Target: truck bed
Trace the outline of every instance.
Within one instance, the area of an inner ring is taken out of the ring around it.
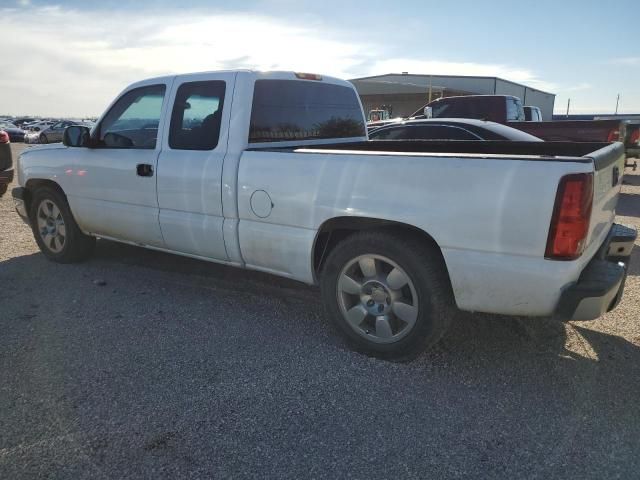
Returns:
[[[374,141],[342,143],[333,143],[310,146],[297,146],[278,149],[267,149],[273,151],[294,151],[300,153],[311,153],[321,151],[350,152],[370,152],[378,155],[425,154],[444,154],[448,156],[462,155],[468,158],[488,158],[509,160],[516,156],[529,161],[556,161],[589,163],[594,162],[596,171],[607,167],[616,161],[622,153],[623,149],[622,144],[613,144],[602,142],[525,142],[503,141],[443,141],[421,140],[379,140]]]

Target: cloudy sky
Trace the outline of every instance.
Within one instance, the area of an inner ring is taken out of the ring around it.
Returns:
[[[241,2],[217,1],[73,1],[5,0],[0,3],[0,114],[22,115],[91,116],[100,114],[111,99],[127,84],[153,75],[232,68],[280,69],[317,72],[347,78],[406,71],[412,73],[498,76],[557,94],[556,112],[564,111],[569,97],[573,112],[613,113],[617,94],[621,93],[620,112],[640,113],[640,58],[635,39],[637,0],[619,0],[614,3],[574,1],[472,0],[443,1],[245,0]]]

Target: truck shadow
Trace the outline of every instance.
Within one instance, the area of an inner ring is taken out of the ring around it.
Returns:
[[[640,175],[636,174],[625,174],[623,178],[623,184],[625,185],[636,186],[640,186]]]
[[[631,254],[631,260],[628,269],[628,276],[640,276],[640,249],[637,244],[635,244]]]
[[[404,367],[410,371],[423,373],[425,368],[438,368],[446,365],[449,372],[473,370],[477,382],[495,382],[497,378],[512,379],[516,377],[531,390],[548,389],[543,395],[551,395],[558,385],[548,385],[547,369],[551,369],[556,377],[570,381],[578,374],[581,379],[581,399],[587,396],[598,398],[620,389],[619,383],[624,383],[629,402],[635,402],[640,392],[640,348],[623,337],[600,332],[591,327],[597,323],[585,322],[564,323],[548,318],[530,318],[461,313],[448,333],[434,351],[425,354]],[[322,311],[317,288],[267,274],[203,262],[101,240],[97,254],[98,261],[127,263],[174,273],[197,276],[199,282],[208,283],[242,293],[266,294],[276,296],[285,301],[292,301],[294,306],[304,304],[305,309],[311,306],[316,311]],[[320,348],[338,348],[345,351],[347,355],[359,355],[350,351],[336,331],[321,316],[319,328],[327,331],[326,344]],[[634,248],[629,275],[640,275],[640,249]],[[283,318],[284,328],[295,333],[301,318]],[[598,320],[598,324],[606,325],[617,320]],[[306,341],[301,335],[300,342]]]
[[[434,352],[423,355],[422,361],[439,363],[444,357],[451,365],[464,358],[484,358],[490,365],[496,356],[510,365],[524,367],[532,360],[543,358],[566,358],[591,363],[595,360],[565,347],[571,334],[578,332],[589,344],[588,350],[597,353],[595,358],[608,357],[613,350],[620,349],[626,358],[632,357],[633,361],[617,368],[640,368],[640,349],[625,338],[589,330],[589,322],[564,323],[550,319],[515,317],[460,312],[459,317]],[[12,280],[13,289],[34,290],[33,284],[42,274],[42,270],[89,269],[107,272],[117,265],[137,266],[148,270],[149,288],[154,289],[154,270],[176,279],[175,284],[204,286],[234,295],[248,294],[245,302],[258,301],[261,295],[274,295],[287,304],[313,306],[314,311],[322,311],[317,287],[263,273],[196,260],[103,240],[99,240],[93,260],[81,265],[60,265],[49,262],[39,253],[11,259],[0,263],[0,280],[11,272],[23,272]],[[640,275],[640,249],[634,248],[629,275],[634,276]],[[281,317],[282,321],[292,324],[285,327],[295,331],[298,320]],[[51,295],[56,295],[56,290],[65,290],[65,282],[51,285]],[[84,277],[96,277],[96,273],[83,273]],[[323,322],[322,329],[331,329],[327,322]],[[33,276],[27,272],[41,272]],[[6,277],[3,283],[10,283]]]
[[[616,215],[627,216],[640,217],[640,195],[631,193],[620,193],[618,203],[616,207]]]
[[[635,457],[640,429],[636,407],[640,391],[640,336],[626,324],[635,320],[615,313],[593,323],[562,323],[550,319],[461,314],[441,343],[432,351],[405,365],[371,359],[349,350],[325,320],[317,314],[321,308],[317,289],[268,275],[216,265],[134,247],[100,241],[94,259],[79,265],[59,265],[46,261],[40,253],[0,261],[0,303],[9,315],[0,316],[0,328],[14,336],[24,329],[30,343],[45,349],[50,337],[55,339],[58,353],[50,358],[37,352],[5,353],[25,356],[35,372],[39,362],[60,359],[55,372],[66,372],[69,357],[59,355],[68,347],[72,348],[75,365],[87,364],[97,371],[113,369],[108,360],[96,360],[95,347],[104,351],[117,344],[116,361],[124,362],[116,372],[132,372],[127,362],[142,361],[140,346],[154,337],[150,332],[158,329],[165,342],[182,348],[155,348],[149,368],[155,368],[153,378],[163,379],[159,387],[143,383],[130,391],[140,396],[145,411],[167,410],[162,395],[145,395],[148,387],[167,393],[193,375],[194,364],[203,376],[196,384],[219,375],[231,378],[225,388],[254,384],[252,380],[275,375],[271,393],[278,399],[288,396],[278,385],[301,392],[310,387],[316,396],[330,391],[332,400],[355,397],[378,413],[378,420],[390,415],[398,438],[411,437],[418,430],[437,427],[435,435],[458,436],[464,440],[460,447],[467,461],[486,467],[490,458],[507,472],[522,450],[536,455],[536,468],[549,469],[563,464],[574,465],[575,448],[614,449],[622,445],[621,464]],[[137,315],[127,316],[127,303],[139,293],[140,284],[157,295],[145,295],[134,308],[150,308],[151,318],[140,327],[123,328],[123,322],[136,322]],[[173,396],[182,403],[198,405],[214,422],[219,412],[209,409],[210,398],[189,397],[190,388]],[[236,306],[238,314],[246,317],[229,323],[227,318],[202,315],[202,309],[216,309],[219,302]],[[184,432],[192,430],[200,417],[168,409],[169,418],[181,417]],[[41,317],[36,310],[64,299],[77,298],[72,306],[58,306]],[[340,430],[354,420],[344,411],[329,431]],[[75,323],[82,327],[74,345],[63,333]],[[588,469],[601,461],[601,455],[581,457],[579,464]],[[300,408],[310,415],[320,414],[317,405],[303,398]],[[122,422],[126,414],[110,409],[109,421]],[[163,314],[155,304],[169,294],[170,298]],[[101,275],[108,280],[104,288],[91,283]],[[262,320],[276,308],[275,323]],[[628,331],[627,338],[601,330]],[[100,385],[90,382],[74,395],[85,395],[84,389]],[[115,343],[101,343],[106,331]],[[215,333],[218,351],[207,340]],[[194,352],[196,361],[184,353],[183,348]],[[70,298],[69,289],[84,290]],[[29,369],[21,381],[31,382]],[[323,422],[333,422],[333,416],[322,416]],[[13,340],[6,352],[22,342]],[[239,389],[241,395],[260,395]],[[92,340],[84,348],[83,335]],[[251,323],[262,324],[260,329],[251,328]],[[206,292],[192,286],[210,287]]]

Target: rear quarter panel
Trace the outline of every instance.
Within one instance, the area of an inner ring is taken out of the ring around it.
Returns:
[[[580,262],[549,262],[543,258],[559,178],[565,174],[591,171],[591,163],[542,161],[524,157],[509,160],[498,156],[394,155],[351,153],[290,153],[247,150],[241,157],[238,179],[239,237],[243,257],[248,266],[273,272],[310,283],[314,281],[311,254],[317,231],[323,223],[334,217],[353,216],[391,220],[415,226],[432,236],[443,251],[459,308],[502,313],[549,314],[563,285],[577,277]],[[268,218],[259,218],[251,209],[251,195],[258,190],[267,191],[274,205]]]

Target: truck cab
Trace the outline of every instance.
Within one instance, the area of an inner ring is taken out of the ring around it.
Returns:
[[[425,106],[423,110],[415,112],[412,116],[419,118],[423,117],[430,118],[464,118],[484,120],[502,123],[525,120],[525,113],[521,101],[518,97],[505,95],[470,95],[466,96],[443,97],[433,101]]]

